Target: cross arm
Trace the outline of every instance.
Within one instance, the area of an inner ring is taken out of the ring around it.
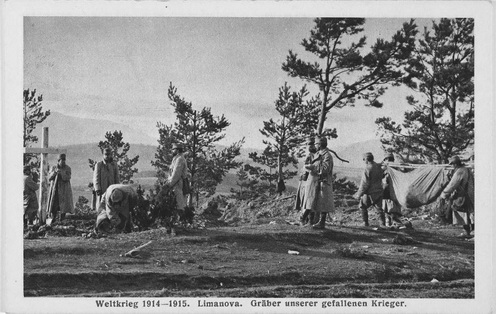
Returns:
[[[67,150],[65,149],[51,148],[41,148],[29,147],[25,147],[24,149],[24,153],[43,154],[63,154],[67,153]]]

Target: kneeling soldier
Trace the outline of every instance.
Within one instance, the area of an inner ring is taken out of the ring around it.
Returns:
[[[96,223],[95,231],[100,231],[109,232],[112,222],[117,220],[119,217],[119,222],[116,226],[116,231],[119,232],[123,231],[126,232],[131,232],[132,228],[131,217],[131,210],[137,205],[138,197],[137,193],[130,185],[114,184],[115,185],[110,185],[102,196]]]

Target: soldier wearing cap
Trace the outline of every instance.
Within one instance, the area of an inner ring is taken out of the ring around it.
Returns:
[[[47,212],[53,220],[57,219],[57,214],[60,214],[60,220],[64,219],[66,213],[74,213],[74,207],[72,191],[70,180],[71,180],[71,168],[66,163],[66,154],[59,154],[57,165],[53,166],[49,172],[48,176],[50,183],[50,188],[48,198],[48,207]]]
[[[167,179],[166,184],[170,186],[175,196],[176,202],[176,211],[171,214],[170,220],[166,226],[167,232],[174,236],[176,234],[175,225],[177,221],[178,217],[178,212],[184,211],[186,204],[186,197],[183,193],[183,180],[189,176],[186,159],[183,155],[183,148],[181,144],[174,143],[172,146],[173,159],[169,168],[169,176]]]
[[[302,225],[309,223],[307,222],[313,223],[314,214],[310,214],[312,213],[310,209],[304,209],[303,206],[305,198],[305,191],[306,181],[308,180],[309,174],[308,170],[304,166],[300,176],[297,192],[295,207],[295,209],[299,211],[303,209],[303,213],[300,218]],[[312,163],[315,152],[316,154],[315,139],[312,137],[308,138],[306,143],[307,145],[308,153],[304,165],[309,165]]]
[[[310,164],[305,165],[305,167],[309,173],[305,188],[304,210],[311,210],[319,221],[312,226],[315,229],[324,229],[327,213],[334,212],[334,204],[332,178],[333,164],[333,159],[329,150],[327,147],[327,139],[324,137],[317,137],[316,142],[319,150],[314,155],[314,157]]]
[[[458,225],[462,225],[465,232],[460,235],[462,237],[471,237],[471,232],[474,228],[474,213],[473,194],[472,196],[474,182],[472,174],[468,168],[463,164],[458,156],[454,156],[449,159],[449,164],[454,167],[452,178],[441,194],[441,198],[447,200],[450,208],[452,212],[453,224]]]
[[[138,195],[132,186],[121,184],[115,184],[108,187],[106,191],[102,194],[102,198],[98,212],[96,223],[96,230],[107,232],[111,229],[111,225],[115,225],[116,232],[131,232],[132,228],[131,215],[132,209],[137,205],[138,199]]]
[[[96,163],[94,168],[93,179],[93,187],[97,196],[96,201],[96,208],[100,208],[100,203],[102,199],[102,195],[107,189],[111,185],[120,183],[119,179],[118,168],[116,164],[113,160],[113,151],[109,148],[105,148],[103,151],[103,160]]]
[[[380,215],[381,225],[385,227],[385,214],[381,207],[383,191],[382,183],[383,171],[380,165],[374,162],[374,157],[372,153],[368,152],[364,154],[363,159],[365,163],[365,168],[362,174],[359,190],[355,193],[354,197],[360,200],[359,204],[362,214],[362,218],[365,226],[369,226],[368,215],[368,207],[374,206]]]
[[[386,215],[387,220],[386,222],[386,226],[391,226],[393,221],[399,224],[403,224],[400,218],[402,214],[401,211],[401,207],[398,202],[392,199],[391,191],[392,185],[391,179],[389,174],[387,171],[387,165],[395,161],[393,153],[387,153],[382,162],[384,174],[383,181],[383,193],[382,208]]]
[[[28,165],[23,167],[24,181],[23,197],[24,219],[24,225],[27,226],[27,224],[32,224],[36,216],[38,208],[39,208],[38,203],[36,192],[39,189],[39,185],[33,180],[31,172],[31,167]]]

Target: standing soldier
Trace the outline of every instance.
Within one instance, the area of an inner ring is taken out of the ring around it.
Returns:
[[[72,190],[70,182],[71,176],[71,168],[66,163],[66,155],[61,153],[58,157],[58,161],[56,166],[53,166],[49,173],[48,178],[51,183],[48,198],[48,208],[47,212],[51,214],[52,220],[56,220],[58,212],[60,214],[60,220],[64,219],[66,213],[74,213],[74,210]]]
[[[368,207],[374,206],[377,210],[380,216],[381,226],[385,227],[385,214],[381,207],[383,192],[382,184],[383,172],[380,165],[374,162],[374,157],[372,153],[369,152],[364,155],[365,168],[362,174],[359,190],[355,193],[354,197],[360,200],[359,207],[362,213],[362,218],[365,226],[369,226],[368,217]]]
[[[304,166],[299,182],[296,198],[295,209],[299,211],[304,210],[300,218],[300,222],[304,225],[308,223],[313,223],[314,214],[310,215],[312,213],[310,209],[305,209],[304,205],[305,203],[305,197],[306,181],[308,180],[309,174],[308,170]],[[305,165],[309,165],[313,162],[314,155],[316,152],[315,143],[315,139],[311,136],[307,141],[308,154],[305,160]]]
[[[103,161],[99,161],[94,167],[93,182],[93,187],[95,191],[96,195],[96,209],[100,208],[100,204],[102,199],[102,195],[107,189],[111,185],[119,183],[119,179],[118,168],[113,159],[112,154],[112,150],[109,148],[105,148],[103,154]]]
[[[383,196],[382,207],[387,217],[386,226],[392,226],[392,221],[402,225],[402,222],[400,218],[402,214],[401,211],[401,207],[396,201],[392,199],[391,191],[392,187],[391,177],[387,171],[387,165],[395,161],[393,153],[388,153],[383,160],[383,169],[384,173],[383,184]]]
[[[324,137],[319,137],[316,141],[319,150],[315,153],[313,161],[309,164],[305,165],[305,167],[309,172],[309,174],[305,189],[305,209],[311,209],[315,214],[315,218],[319,217],[319,221],[311,227],[315,229],[324,229],[327,213],[334,212],[334,205],[332,179],[333,161],[331,154],[327,146],[327,139]]]
[[[24,179],[23,201],[24,213],[24,226],[31,225],[36,217],[37,211],[39,207],[36,192],[39,188],[39,185],[33,180],[31,172],[31,167],[28,165],[23,167]]]
[[[183,193],[183,181],[188,175],[187,163],[186,160],[182,154],[184,150],[180,144],[173,144],[172,147],[173,158],[171,164],[169,168],[169,176],[166,183],[171,187],[176,199],[176,211],[173,212],[167,226],[166,225],[167,232],[174,236],[176,235],[175,225],[177,221],[178,212],[183,212],[186,206],[186,197]]]
[[[464,237],[471,238],[471,232],[474,228],[474,216],[473,191],[473,186],[474,182],[472,174],[469,169],[465,167],[458,156],[450,157],[449,164],[454,166],[454,172],[450,181],[441,194],[441,199],[449,199],[449,204],[452,211],[453,224],[458,225],[462,225],[465,232],[460,235],[460,237]]]

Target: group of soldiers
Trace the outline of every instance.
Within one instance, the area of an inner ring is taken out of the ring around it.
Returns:
[[[95,164],[93,176],[93,186],[96,196],[97,217],[95,227],[95,233],[108,232],[114,227],[117,232],[130,232],[132,228],[131,215],[132,209],[138,204],[138,194],[132,185],[120,184],[118,167],[112,156],[112,151],[109,147],[103,150],[103,159]],[[71,175],[71,169],[66,163],[66,154],[60,154],[56,165],[51,168],[48,176],[50,184],[47,213],[52,223],[57,220],[63,220],[66,213],[74,213],[72,191],[70,183]],[[183,180],[188,177],[187,163],[183,155],[183,147],[179,144],[172,144],[173,159],[169,168],[169,175],[165,184],[169,186],[175,195],[176,203],[176,209],[166,226],[166,232],[174,236],[176,232],[177,213],[183,210],[186,206],[186,197],[183,193]],[[34,180],[30,166],[24,166],[24,225],[32,224],[36,218],[39,207],[36,192],[40,186]]]
[[[333,159],[325,137],[318,137],[307,140],[308,153],[300,180],[295,207],[303,212],[300,219],[303,225],[309,225],[316,229],[325,229],[327,213],[335,212],[333,184]],[[103,150],[103,159],[94,166],[93,185],[96,195],[96,206],[98,213],[95,228],[95,232],[107,232],[114,226],[117,231],[131,232],[131,212],[138,200],[138,196],[132,185],[120,184],[117,164],[113,161],[111,148]],[[372,207],[378,211],[381,227],[389,227],[394,222],[401,225],[401,206],[392,199],[390,177],[385,170],[388,163],[395,161],[392,153],[387,154],[381,164],[375,163],[373,153],[365,153],[363,157],[365,164],[359,188],[353,197],[358,200],[364,225],[369,227],[368,210]],[[452,178],[441,194],[441,198],[449,202],[453,223],[463,225],[466,237],[470,237],[474,228],[473,219],[473,205],[467,197],[467,186],[471,173],[463,164],[458,156],[453,156],[449,162],[454,168]],[[64,219],[65,213],[74,213],[72,193],[70,182],[72,169],[66,164],[66,154],[59,154],[57,165],[52,167],[49,173],[50,189],[48,199],[48,213],[52,219]],[[173,144],[172,148],[173,156],[166,184],[171,187],[176,199],[177,209],[166,226],[167,234],[176,235],[175,225],[177,221],[177,212],[183,211],[186,206],[186,197],[183,192],[183,181],[189,176],[186,159],[183,155],[183,147],[179,144]],[[36,192],[38,185],[32,178],[30,166],[25,166],[24,171],[24,225],[33,223],[38,210]]]
[[[315,229],[325,229],[326,215],[335,211],[332,179],[333,169],[333,159],[330,151],[327,147],[327,139],[324,137],[308,138],[307,144],[308,152],[300,179],[296,199],[295,208],[301,211],[300,221],[303,226],[308,225]],[[380,227],[386,228],[391,226],[395,223],[402,227],[412,227],[409,222],[401,220],[402,212],[401,206],[392,198],[392,182],[387,170],[388,163],[394,163],[394,156],[391,152],[385,156],[381,164],[375,162],[373,154],[367,151],[362,158],[365,164],[358,190],[353,196],[358,201],[364,226],[369,227],[369,208],[376,208],[380,219]],[[469,199],[467,187],[471,174],[457,155],[449,159],[449,163],[453,168],[451,179],[442,192],[440,198],[448,204],[449,214],[453,224],[463,225],[464,231],[460,236],[471,237],[471,233],[474,229],[474,213],[473,202]]]
[[[93,178],[94,188],[97,195],[97,202],[98,214],[95,228],[96,232],[108,232],[114,225],[117,232],[123,231],[130,232],[132,228],[131,217],[131,212],[138,202],[138,195],[132,186],[124,184],[119,184],[119,179],[117,166],[112,159],[112,151],[109,149],[104,149],[104,159],[96,164]],[[178,213],[184,210],[187,204],[186,196],[183,192],[183,181],[189,176],[186,159],[183,155],[183,147],[179,144],[172,144],[172,150],[173,158],[169,170],[169,175],[165,183],[169,186],[174,194],[176,202],[176,207],[166,225],[166,232],[172,236],[176,236],[176,227]]]

